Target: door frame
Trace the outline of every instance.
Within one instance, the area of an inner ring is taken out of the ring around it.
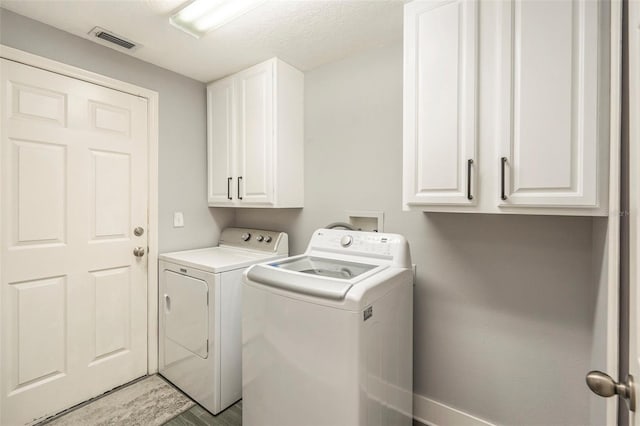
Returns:
[[[147,375],[158,371],[158,311],[157,307],[158,289],[157,269],[158,247],[158,184],[159,96],[158,92],[50,59],[36,55],[0,44],[0,58],[5,59],[93,84],[147,99],[148,135],[148,201],[147,209],[148,219],[147,299]],[[2,302],[2,292],[0,292],[0,307]],[[2,259],[0,259],[0,272],[2,269]]]
[[[610,21],[611,25],[609,46],[610,50],[610,71],[609,103],[610,112],[609,119],[609,191],[607,226],[607,237],[605,257],[607,274],[606,278],[607,302],[606,323],[605,350],[605,365],[600,366],[613,377],[617,378],[619,374],[620,330],[620,229],[622,212],[621,207],[621,115],[622,46],[623,0],[610,0]],[[620,407],[619,398],[607,398],[605,416],[607,426],[617,424],[618,414]],[[601,367],[592,364],[592,368]]]
[[[627,132],[625,136],[628,144],[629,162],[628,166],[629,180],[628,190],[629,204],[629,289],[627,294],[628,310],[628,326],[627,333],[628,344],[626,356],[627,360],[627,374],[635,375],[636,399],[636,406],[640,405],[640,398],[637,394],[640,390],[638,373],[635,367],[637,362],[639,342],[638,330],[633,329],[638,323],[640,312],[638,311],[640,295],[640,271],[638,266],[640,258],[640,168],[637,163],[640,159],[640,151],[636,143],[640,134],[640,124],[634,120],[640,112],[640,101],[637,96],[632,95],[640,86],[640,37],[638,24],[640,24],[640,2],[632,0],[627,3],[626,14],[627,21],[625,30],[627,38],[626,52],[628,56],[626,65],[628,98],[626,119]],[[636,411],[635,413],[629,411],[627,425],[631,426],[640,424],[640,412]],[[620,381],[624,381],[624,377],[619,377]],[[621,407],[626,408],[624,403]]]

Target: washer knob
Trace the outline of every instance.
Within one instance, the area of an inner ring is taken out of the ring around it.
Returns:
[[[261,235],[258,235],[256,238],[256,239],[258,242],[262,242],[264,239],[265,238]]]
[[[353,240],[353,237],[350,235],[345,235],[341,238],[340,243],[342,246],[343,247],[348,247],[352,244]]]
[[[270,243],[272,241],[272,237],[270,236],[266,236],[264,240],[266,243]]]
[[[244,233],[241,235],[241,239],[244,241],[248,241],[251,237],[251,234],[249,233]]]

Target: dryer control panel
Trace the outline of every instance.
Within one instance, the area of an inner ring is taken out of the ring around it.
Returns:
[[[279,254],[288,254],[288,235],[284,232],[246,228],[227,228],[222,231],[219,242],[219,246],[227,246]]]

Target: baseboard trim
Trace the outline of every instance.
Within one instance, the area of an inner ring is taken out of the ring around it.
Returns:
[[[495,426],[494,424],[464,412],[418,394],[414,394],[413,401],[413,407],[414,419],[419,422],[429,426],[445,426],[449,425],[464,426]]]

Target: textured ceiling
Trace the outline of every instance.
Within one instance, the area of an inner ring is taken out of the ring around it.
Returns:
[[[274,56],[278,57],[304,71],[348,56],[356,52],[402,40],[402,0],[270,0],[250,12],[200,39],[196,39],[171,26],[167,18],[184,0],[131,0],[127,1],[95,0],[0,0],[2,7],[76,35],[91,39],[87,34],[95,25],[110,30],[143,46],[134,52],[127,54],[204,82],[212,81]]]

